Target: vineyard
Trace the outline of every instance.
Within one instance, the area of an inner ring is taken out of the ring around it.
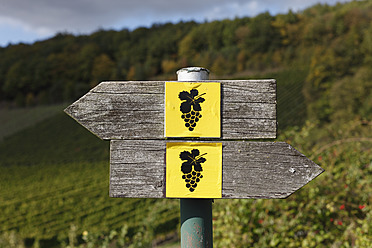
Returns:
[[[85,230],[93,232],[105,232],[127,226],[129,234],[134,233],[141,227],[151,223],[151,227],[159,234],[174,231],[178,225],[179,213],[178,202],[174,199],[165,201],[150,199],[116,199],[108,197],[109,179],[108,148],[107,144],[80,127],[65,114],[59,113],[50,118],[6,139],[1,144],[0,189],[0,232],[15,230],[24,238],[47,240],[62,240],[66,238],[71,225],[76,226],[80,234]],[[75,146],[63,145],[75,142]],[[41,111],[39,106],[33,111]],[[70,153],[72,148],[74,154]],[[63,130],[58,129],[63,126]],[[71,162],[75,160],[80,162]]]
[[[13,167],[12,180],[16,185],[9,181],[9,170],[2,170],[0,174],[8,176],[1,179],[1,187],[6,193],[1,193],[1,207],[0,232],[15,229],[23,236],[28,237],[38,237],[42,239],[51,239],[60,233],[64,233],[69,229],[69,225],[75,224],[80,230],[107,231],[120,228],[126,223],[132,228],[137,228],[141,225],[144,225],[143,221],[154,215],[161,216],[156,225],[161,226],[173,225],[173,230],[178,222],[178,212],[171,200],[168,204],[160,204],[151,199],[108,199],[108,181],[107,164],[103,163],[89,164],[69,164],[60,166],[49,165],[47,169],[42,166],[35,166],[27,168],[21,167]]]

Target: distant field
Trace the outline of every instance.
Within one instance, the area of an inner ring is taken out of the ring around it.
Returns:
[[[46,106],[27,108],[5,109],[0,109],[0,141],[5,137],[15,133],[21,130],[36,124],[54,115],[59,112],[64,108],[65,104],[58,105]]]

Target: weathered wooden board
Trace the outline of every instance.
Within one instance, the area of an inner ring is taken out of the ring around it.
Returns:
[[[285,198],[309,182],[323,172],[324,170],[285,142],[256,142],[234,141],[222,141],[223,148],[222,191],[222,198]],[[110,197],[161,198],[165,197],[165,190],[166,184],[165,177],[166,163],[165,165],[166,144],[166,140],[112,140],[110,146],[111,152],[110,167]]]
[[[102,139],[164,139],[164,103],[165,81],[129,81],[127,82],[103,82],[97,86],[77,101],[65,109],[65,112],[93,133]],[[221,139],[243,139],[276,138],[277,125],[276,118],[276,80],[214,80],[221,83],[221,115],[222,119],[221,128]]]

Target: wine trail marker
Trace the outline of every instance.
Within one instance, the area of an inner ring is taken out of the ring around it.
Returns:
[[[181,198],[181,247],[212,247],[212,220],[211,199],[218,198],[230,199],[235,198],[285,198],[321,174],[324,170],[301,153],[285,142],[256,142],[247,140],[276,138],[277,129],[276,108],[276,83],[275,79],[263,80],[217,80],[209,81],[209,70],[197,67],[191,67],[178,70],[178,81],[146,81],[102,82],[74,103],[66,108],[65,112],[98,137],[105,140],[110,140],[110,197],[153,198]]]

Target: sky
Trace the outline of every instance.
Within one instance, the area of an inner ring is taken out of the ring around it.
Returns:
[[[30,44],[36,41],[43,40],[53,37],[57,33],[65,32],[77,35],[82,34],[89,34],[100,29],[106,29],[120,30],[126,28],[130,30],[140,27],[150,27],[155,23],[164,23],[168,22],[177,23],[181,21],[195,21],[200,22],[239,17],[253,17],[268,10],[273,16],[279,13],[286,13],[290,10],[296,12],[318,3],[333,5],[339,2],[347,2],[351,0],[182,0],[137,0],[133,1],[125,0],[0,0],[0,46],[4,47],[10,44],[16,44],[21,42]]]

